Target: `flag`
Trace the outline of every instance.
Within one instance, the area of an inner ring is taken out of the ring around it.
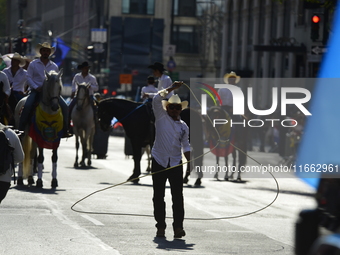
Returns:
[[[59,66],[63,63],[62,62],[65,58],[67,54],[71,48],[70,47],[66,45],[64,41],[58,37],[57,38],[55,42],[54,42],[52,46],[56,48],[54,55],[54,57],[53,61]]]
[[[323,59],[318,77],[312,96],[310,111],[312,115],[308,118],[298,153],[296,165],[296,175],[301,178],[313,187],[317,188],[323,169],[328,168],[329,172],[333,170],[332,174],[339,173],[340,169],[337,168],[337,163],[340,167],[340,118],[339,114],[340,108],[340,73],[339,71],[340,61],[340,1],[335,12],[331,36],[328,42],[328,49]]]

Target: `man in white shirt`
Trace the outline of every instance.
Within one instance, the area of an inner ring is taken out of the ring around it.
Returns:
[[[24,158],[24,154],[21,143],[16,133],[11,129],[7,127],[5,127],[1,122],[0,125],[0,129],[4,130],[5,134],[9,141],[10,146],[15,150],[13,152],[14,164],[22,162]],[[10,167],[6,172],[5,174],[1,175],[0,176],[0,203],[5,198],[10,187],[11,179],[13,174],[15,170]]]
[[[98,91],[99,87],[95,76],[89,73],[90,67],[89,63],[85,61],[80,65],[78,65],[77,69],[81,71],[74,76],[72,83],[72,93],[71,95],[72,101],[69,106],[69,119],[71,119],[71,114],[74,107],[76,103],[76,98],[74,98],[78,87],[78,84],[85,83],[89,84],[90,85],[89,90],[89,97],[93,110],[95,119],[96,117],[96,110],[94,102],[94,92]]]
[[[165,215],[166,210],[164,201],[166,180],[169,180],[171,190],[173,205],[173,222],[174,238],[180,238],[186,235],[183,228],[184,214],[183,181],[182,150],[187,160],[190,161],[189,127],[180,118],[181,110],[187,107],[188,103],[186,100],[182,102],[178,95],[173,95],[167,101],[163,100],[165,96],[181,86],[183,82],[176,82],[155,96],[152,103],[155,116],[155,121],[156,135],[154,144],[152,150],[152,164],[153,194],[154,216],[156,221],[157,237],[164,237],[166,228]],[[160,174],[156,172],[161,171]]]
[[[231,117],[233,114],[233,99],[232,94],[230,90],[226,88],[221,88],[218,90],[218,94],[219,94],[222,101],[222,107]],[[234,72],[232,71],[229,73],[228,73],[224,76],[224,80],[226,84],[236,85],[240,80],[240,76],[236,76],[238,75]]]
[[[159,62],[156,62],[152,65],[150,65],[147,67],[153,70],[153,76],[158,78],[158,84],[157,88],[159,91],[167,88],[171,86],[172,85],[172,81],[170,77],[169,76],[165,74],[166,70],[163,64]],[[169,96],[173,95],[174,91],[169,94]]]
[[[11,66],[7,67],[2,71],[7,75],[12,91],[12,92],[17,101],[19,101],[26,95],[24,94],[26,83],[27,85],[27,72],[25,69],[21,68],[26,65],[26,60],[18,53],[14,53],[14,54],[11,58],[10,56],[11,62]]]
[[[36,53],[41,55],[39,58],[32,61],[29,65],[27,71],[27,81],[29,86],[31,90],[29,95],[27,99],[22,113],[20,119],[19,130],[24,131],[25,126],[28,122],[31,111],[32,113],[34,103],[38,100],[38,96],[42,89],[43,84],[45,79],[45,71],[47,72],[54,71],[59,72],[58,66],[52,61],[48,58],[55,52],[55,47],[51,47],[51,45],[47,42],[37,45],[36,49]],[[63,126],[64,131],[63,134],[63,138],[67,138],[72,136],[68,131],[68,107],[64,99],[60,96],[59,100],[59,104],[61,108],[63,116]]]
[[[7,75],[2,71],[0,71],[0,84],[2,81],[3,85],[2,90],[5,95],[5,102],[8,103],[8,99],[11,93],[10,85]],[[3,61],[2,56],[0,53],[0,65],[1,65]]]
[[[147,81],[147,86],[142,87],[141,92],[141,99],[145,99],[149,101],[152,101],[152,98],[158,93],[158,89],[154,87],[155,81],[155,80],[153,76],[148,76]]]

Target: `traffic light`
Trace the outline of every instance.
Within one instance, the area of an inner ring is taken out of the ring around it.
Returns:
[[[20,54],[22,55],[26,55],[27,48],[28,42],[28,38],[24,37],[22,39],[21,37],[22,51]]]
[[[315,13],[312,17],[311,22],[312,20],[311,25],[311,35],[310,35],[312,40],[315,41],[318,39],[319,39],[319,35],[320,17],[317,15]]]
[[[91,46],[87,46],[87,58],[89,62],[94,62],[94,46],[90,45]]]

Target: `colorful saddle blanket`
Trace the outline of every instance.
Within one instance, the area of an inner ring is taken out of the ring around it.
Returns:
[[[29,135],[37,144],[40,148],[51,149],[58,149],[63,133],[63,117],[60,107],[56,114],[51,115],[45,112],[41,108],[39,104],[32,119],[32,123],[30,128]]]

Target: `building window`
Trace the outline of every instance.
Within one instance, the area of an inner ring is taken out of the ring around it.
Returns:
[[[177,25],[173,27],[173,34],[172,39],[173,37],[173,41],[172,43],[176,45],[176,52],[181,53],[198,53],[198,39],[197,30],[195,26],[181,26]]]
[[[137,14],[150,15],[154,15],[154,4],[155,0],[122,0],[122,13],[125,14]]]
[[[174,15],[177,16],[195,17],[196,15],[196,0],[173,0],[174,2]]]

